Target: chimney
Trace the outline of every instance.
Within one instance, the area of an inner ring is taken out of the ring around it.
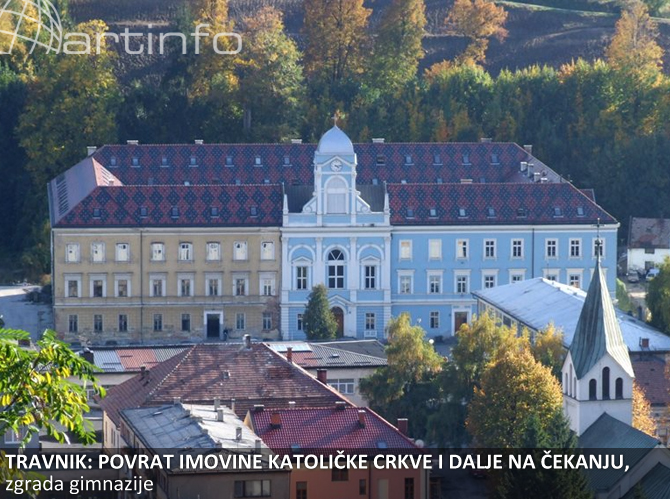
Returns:
[[[277,429],[281,428],[281,414],[278,412],[273,412],[271,415],[271,426],[273,429]]]
[[[256,404],[253,406],[254,412],[263,412],[264,410],[264,405],[262,404]]]
[[[92,351],[87,347],[85,347],[82,352],[82,356],[84,360],[90,363],[94,363],[94,355]]]
[[[492,138],[480,138],[480,143],[490,143],[492,142]]]
[[[640,342],[639,343],[641,348],[648,349],[649,347],[649,338],[640,338]]]
[[[532,145],[524,145],[523,147],[526,152],[530,155],[532,155],[532,151],[533,147]]]
[[[358,421],[359,425],[361,428],[365,428],[366,420],[366,414],[365,410],[358,410]]]
[[[216,397],[215,399],[214,397],[214,409],[217,410],[220,408],[220,398]]]
[[[144,379],[146,376],[146,372],[147,372],[145,364],[140,367],[141,379]]]
[[[385,143],[385,139],[383,138],[372,138],[372,143],[377,144],[383,144]]]
[[[217,416],[217,421],[222,422],[224,421],[224,416],[225,412],[223,408],[217,408],[216,412]]]
[[[173,405],[177,405],[181,403],[181,397],[174,397],[173,400]]]
[[[317,380],[324,384],[327,384],[327,369],[317,369]]]
[[[244,344],[245,348],[250,349],[251,347],[252,342],[251,341],[251,337],[249,334],[245,334],[243,338],[244,340]]]
[[[397,427],[400,432],[405,436],[408,436],[408,419],[406,418],[398,418],[397,423]]]
[[[127,140],[127,145],[139,145],[139,141],[137,140]]]
[[[523,161],[521,162],[520,163],[520,172],[524,172],[527,170],[528,166],[528,162]]]
[[[204,143],[205,142],[201,139],[195,139],[195,145],[203,145]]]
[[[242,439],[242,429],[241,427],[237,427],[236,430],[236,440],[239,441]]]
[[[97,150],[97,146],[87,146],[87,156],[89,156],[93,155],[96,151]]]
[[[294,401],[289,401],[288,404],[290,409],[294,409],[296,406],[296,402]]]
[[[335,404],[335,408],[338,410],[344,410],[346,407],[346,402],[342,401],[336,401]]]
[[[262,442],[260,439],[256,439],[255,442],[255,451],[259,453],[261,452],[262,446]]]
[[[302,139],[291,139],[291,144],[293,144],[297,145],[302,144]]]
[[[231,398],[231,402],[230,406],[233,413],[235,413],[236,400],[235,398]]]
[[[286,354],[286,358],[289,363],[293,363],[292,354],[292,347],[287,347]]]

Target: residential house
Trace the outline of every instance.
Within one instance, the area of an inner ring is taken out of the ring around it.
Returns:
[[[670,257],[670,219],[654,218],[641,218],[631,217],[629,225],[627,260],[628,270],[642,270],[646,271],[651,268],[658,267],[662,264],[665,258]]]

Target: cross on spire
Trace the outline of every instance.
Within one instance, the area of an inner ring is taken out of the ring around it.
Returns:
[[[602,253],[602,242],[600,238],[600,218],[597,218],[597,222],[596,226],[597,230],[597,235],[595,243],[596,257],[598,262],[600,262],[600,260]]]
[[[339,110],[336,110],[331,118],[333,121],[334,126],[337,126],[337,122],[340,117],[340,113]]]

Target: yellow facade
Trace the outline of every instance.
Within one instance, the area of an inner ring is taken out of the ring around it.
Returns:
[[[227,336],[234,338],[247,334],[264,339],[277,338],[279,321],[278,291],[279,287],[281,251],[278,228],[197,229],[133,229],[54,229],[53,234],[53,269],[54,319],[56,329],[66,341],[97,344],[136,342],[161,342],[219,340]]]

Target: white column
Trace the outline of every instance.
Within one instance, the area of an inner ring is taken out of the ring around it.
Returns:
[[[316,244],[316,255],[313,268],[313,273],[312,286],[321,283],[325,283],[325,269],[323,253],[323,239],[324,238],[320,237],[315,238]]]

